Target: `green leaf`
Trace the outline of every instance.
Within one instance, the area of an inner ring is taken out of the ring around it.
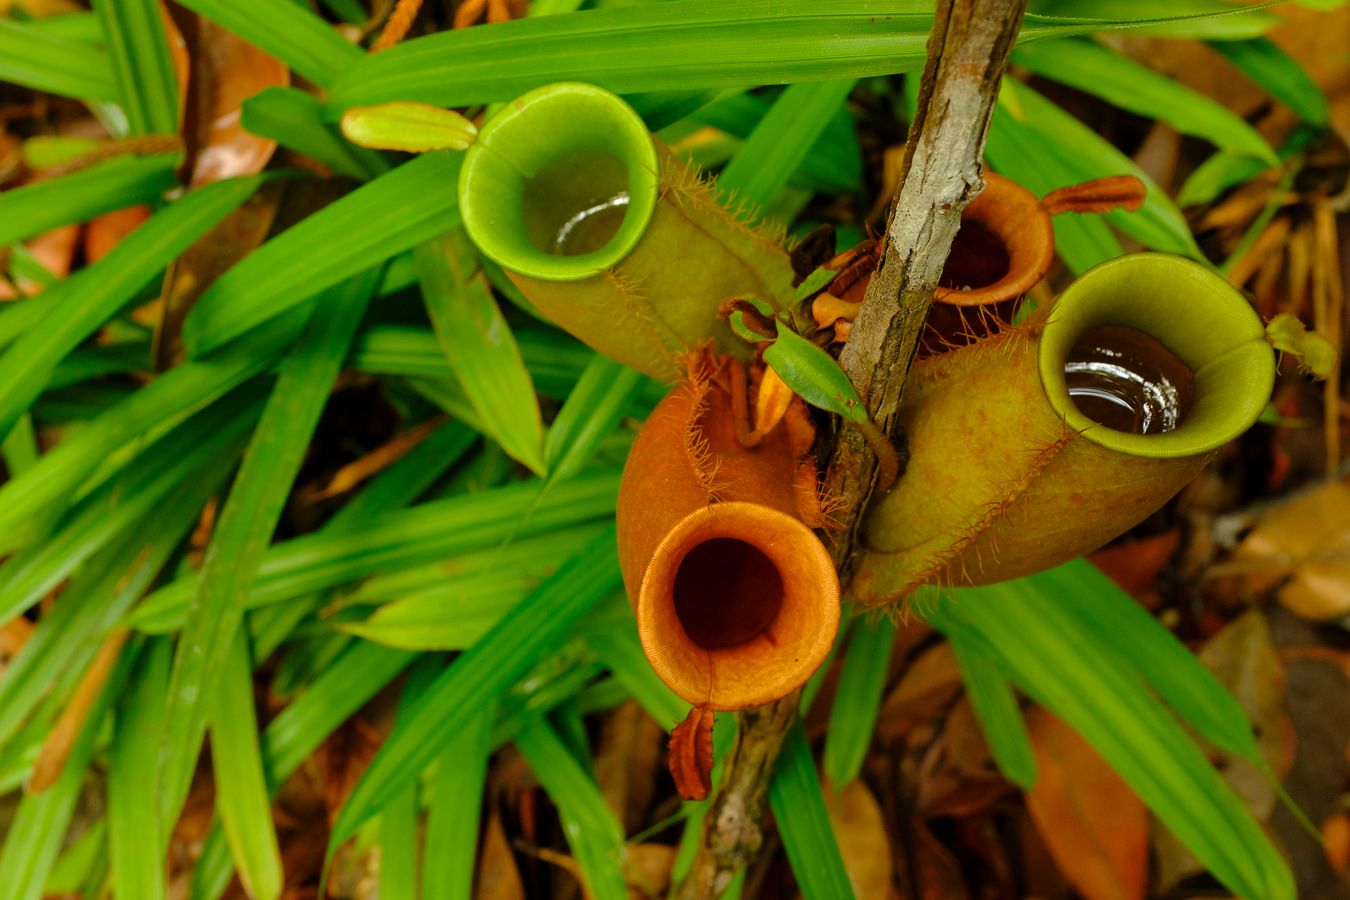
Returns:
[[[372,106],[348,108],[340,119],[343,134],[353,143],[368,148],[419,153],[443,149],[466,150],[477,137],[477,128],[473,123],[455,111],[425,104],[406,102],[391,102]]]
[[[92,491],[126,465],[144,442],[268,367],[299,331],[311,307],[304,307],[275,321],[255,335],[248,345],[210,359],[180,365],[127,396],[122,402],[100,410],[49,452],[26,474],[0,486],[0,552],[41,538],[41,529],[34,526],[34,518],[61,509],[84,492]]]
[[[430,848],[423,866],[422,897],[469,900],[473,895],[474,874],[477,857],[480,812],[482,805],[495,709],[491,704],[470,720],[451,739],[443,751],[429,792],[425,839],[425,847]]]
[[[805,900],[828,900],[854,897],[853,892],[826,809],[824,798],[807,738],[801,723],[797,722],[789,730],[776,764],[769,790],[769,800],[787,857]]]
[[[543,717],[536,717],[516,736],[516,744],[543,788],[558,809],[568,843],[582,875],[588,894],[601,900],[625,900],[629,896],[623,872],[623,863],[627,856],[622,828],[607,804],[591,772],[585,770]]]
[[[295,72],[319,87],[325,87],[341,73],[363,58],[362,51],[347,41],[331,26],[309,9],[307,5],[271,0],[181,0],[181,4],[283,62]]]
[[[1152,249],[1185,255],[1202,262],[1206,261],[1196,244],[1184,217],[1158,185],[1132,161],[1090,128],[1027,86],[1004,79],[998,104],[1009,113],[1011,120],[1025,127],[1024,137],[1034,145],[1042,156],[1042,166],[1052,168],[1065,185],[1115,174],[1132,174],[1145,184],[1147,191],[1143,205],[1135,212],[1114,211],[1104,216],[1111,224]]]
[[[227,841],[237,865],[241,883],[250,898],[257,900],[275,900],[280,897],[283,884],[282,864],[261,757],[254,704],[252,666],[247,638],[243,630],[236,630],[225,655],[218,682],[207,682],[214,695],[210,717],[211,749],[216,792],[216,808],[222,822]]]
[[[1212,671],[1160,623],[1110,579],[1083,558],[1028,578],[1027,583],[1073,618],[1078,629],[1105,650],[1119,653],[1122,662],[1133,668],[1199,734],[1221,751],[1259,763],[1261,759],[1250,724],[1242,707]]]
[[[101,260],[46,291],[42,305],[48,315],[21,335],[0,357],[0,435],[7,434],[20,414],[37,398],[56,363],[102,325],[177,256],[230,212],[246,200],[263,180],[259,177],[222,180],[191,192],[140,225]]]
[[[258,397],[251,393],[228,398],[180,425],[138,455],[128,468],[80,501],[58,525],[51,538],[27,548],[0,566],[0,621],[18,615],[56,588],[73,570],[151,512],[187,478],[206,478],[219,484],[233,464],[257,415]]]
[[[93,0],[92,5],[99,18],[112,66],[132,135],[179,133],[178,86],[158,0]]]
[[[1146,117],[1161,120],[1182,133],[1203,138],[1223,149],[1259,158],[1272,165],[1279,161],[1266,139],[1243,119],[1219,103],[1100,45],[1087,40],[1066,40],[1017,48],[1011,61],[1033,72],[1101,98],[1114,105]]]
[[[420,814],[420,807],[417,787],[413,786],[406,789],[386,805],[380,816],[379,825],[379,867],[378,896],[383,900],[417,900]]]
[[[28,641],[9,663],[4,678],[0,680],[0,748],[10,749],[17,731],[48,692],[59,699],[61,690],[52,687],[70,674],[81,672],[113,627],[156,576],[180,540],[197,521],[203,504],[225,475],[221,472],[219,478],[194,479],[180,485],[149,517],[119,534],[115,542],[93,557],[73,575],[62,593],[62,602],[40,620]]]
[[[1222,151],[1212,155],[1197,167],[1187,178],[1177,193],[1176,201],[1179,207],[1187,207],[1209,204],[1229,189],[1252,180],[1262,172],[1270,168],[1269,164],[1249,156]]]
[[[262,754],[269,792],[274,797],[284,781],[344,722],[403,671],[415,658],[415,654],[358,641],[340,658],[268,724],[261,737]],[[193,873],[193,898],[217,898],[226,891],[230,878],[230,857],[221,830],[217,828],[209,838]]]
[[[358,533],[314,534],[280,542],[269,549],[244,603],[250,609],[352,581],[378,571],[391,571],[440,560],[460,553],[492,547],[510,539],[526,538],[613,516],[619,480],[616,473],[603,473],[558,484],[541,496],[539,482],[516,484],[463,496],[455,496],[379,517]],[[147,598],[129,619],[130,625],[151,632],[178,629],[201,579],[194,573],[169,584]]]
[[[651,379],[601,355],[594,354],[550,426],[545,443],[545,452],[550,481],[556,482],[572,477],[590,463],[600,442],[616,428],[634,400]]]
[[[83,100],[119,101],[120,97],[107,53],[78,40],[49,33],[31,23],[20,23],[0,18],[0,80],[37,91]]]
[[[156,154],[144,156],[122,156],[66,175],[39,181],[0,192],[0,245],[22,241],[65,224],[84,222],[104,213],[136,204],[157,200],[163,192],[175,186],[176,154]]]
[[[283,363],[239,472],[216,523],[206,555],[199,587],[178,645],[168,701],[166,736],[161,755],[161,808],[169,821],[175,819],[187,794],[198,751],[209,692],[225,670],[234,637],[242,623],[245,596],[267,548],[330,391],[378,278],[378,271],[367,271],[321,298],[329,306],[316,315]]]
[[[160,854],[163,841],[155,806],[145,801],[154,791],[156,771],[155,760],[163,728],[163,699],[167,692],[173,644],[167,639],[151,639],[147,644],[126,694],[119,700],[116,712],[107,789],[112,892],[114,897],[134,897],[146,900],[163,900],[167,891],[164,861]]]
[[[608,597],[578,630],[587,645],[627,691],[664,730],[670,731],[686,717],[691,705],[678,696],[656,674],[646,657],[637,634],[635,621],[624,592],[620,591]]]
[[[827,353],[780,322],[778,326],[778,337],[763,353],[764,360],[791,390],[811,405],[838,414],[851,421],[863,423],[868,421],[867,413],[847,377],[834,359]]]
[[[815,82],[791,85],[786,88],[719,176],[716,184],[720,191],[761,208],[767,206],[795,173],[820,135],[852,89],[855,79],[840,81]]]
[[[1008,780],[1025,790],[1030,790],[1036,778],[1036,764],[1029,736],[1011,685],[998,668],[996,651],[988,647],[979,632],[955,624],[943,628],[951,644],[974,713],[981,726],[996,764]]]
[[[40,792],[26,792],[10,822],[0,853],[0,885],[4,885],[7,900],[41,900],[48,875],[56,860],[86,778],[86,774],[94,752],[95,739],[112,703],[119,693],[136,655],[132,648],[124,649],[102,688],[89,708],[88,713],[73,742],[60,773],[52,785]]]
[[[1029,5],[1028,17],[1039,14],[1048,17],[1075,19],[1107,25],[1136,23],[1133,33],[1158,37],[1181,38],[1243,39],[1263,34],[1279,22],[1277,17],[1259,9],[1244,9],[1221,0],[1034,0]]]
[[[255,134],[276,140],[282,145],[322,163],[337,173],[364,180],[387,171],[390,167],[378,153],[349,143],[334,129],[322,120],[322,103],[310,93],[291,87],[269,87],[244,101],[241,110],[241,124],[247,130]]]
[[[488,434],[502,445],[507,453],[539,475],[544,475],[543,424],[534,387],[512,334],[477,263],[477,253],[462,229],[456,229],[414,248],[414,259],[424,301],[439,343],[469,401]]]
[[[884,617],[874,624],[861,623],[853,627],[830,714],[823,759],[824,770],[832,786],[841,790],[858,776],[871,741],[881,703],[897,628],[889,618]]]
[[[331,286],[458,225],[456,185],[462,155],[425,154],[369,182],[266,242],[212,284],[201,296],[184,323],[183,339],[190,356],[198,357]]]
[[[451,665],[421,700],[407,729],[393,735],[381,748],[340,812],[331,835],[330,851],[350,837],[392,797],[414,780],[448,739],[532,667],[591,606],[621,584],[612,529],[607,529],[583,553],[572,559],[521,603],[517,609]]]
[[[333,119],[345,108],[402,100],[452,107],[508,100],[532,88],[562,80],[587,81],[621,94],[652,92],[676,95],[676,104],[699,105],[698,91],[774,83],[838,80],[922,70],[933,5],[925,0],[888,0],[867,5],[848,0],[750,0],[729,4],[715,0],[687,0],[678,4],[644,4],[576,12],[442,32],[409,40],[351,65],[329,84],[328,105]],[[1111,15],[1052,17],[1028,15],[1019,38],[1025,41],[1187,18],[1160,4],[1149,4],[1154,16],[1140,17],[1128,3],[1113,5]],[[1189,4],[1209,16],[1232,9],[1214,1]]]
[[[1261,829],[1181,727],[1116,653],[1101,654],[1098,641],[1084,640],[1076,620],[1025,579],[987,587],[961,590],[948,612],[975,627],[1000,655],[1002,666],[1024,690],[1079,731],[1173,833],[1227,887],[1238,895],[1277,899],[1295,897],[1292,875]]]
[[[1327,100],[1320,87],[1299,63],[1267,37],[1255,37],[1247,40],[1211,42],[1210,46],[1237,68],[1277,99],[1289,106],[1300,118],[1311,125],[1325,127],[1330,120]]]

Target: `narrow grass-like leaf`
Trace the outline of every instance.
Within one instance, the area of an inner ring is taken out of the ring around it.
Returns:
[[[403,671],[416,658],[416,654],[359,641],[271,721],[261,736],[262,755],[269,792],[273,797],[284,781],[344,722]],[[229,854],[222,832],[217,828],[208,840],[193,875],[193,897],[217,899],[228,887],[231,870]]]
[[[58,695],[62,677],[82,671],[110,631],[158,573],[182,537],[195,524],[203,504],[224,478],[224,471],[215,476],[186,481],[160,504],[156,512],[118,536],[117,540],[95,556],[74,574],[62,594],[62,602],[42,618],[21,651],[11,660],[0,683],[0,749],[9,749],[17,731],[49,691]]]
[[[540,498],[538,482],[518,484],[419,505],[415,508],[379,517],[359,534],[308,535],[282,542],[269,549],[246,596],[245,606],[254,608],[352,581],[373,573],[429,563],[458,553],[492,547],[512,537],[525,538],[612,516],[619,480],[616,474],[606,473],[572,480],[556,486]],[[146,599],[129,620],[134,627],[153,632],[180,628],[200,578],[195,573],[168,585]]]
[[[1200,137],[1223,149],[1259,158],[1272,165],[1277,162],[1275,154],[1265,138],[1243,119],[1221,104],[1173,80],[1091,41],[1072,39],[1020,47],[1013,53],[1012,61],[1038,74],[1096,96],[1120,108],[1167,123],[1181,133]]]
[[[95,739],[114,700],[118,695],[135,658],[134,648],[127,647],[120,655],[103,688],[99,690],[75,739],[55,783],[43,791],[25,794],[9,824],[0,855],[0,883],[4,888],[7,900],[41,900],[47,877],[58,856],[94,751]]]
[[[162,193],[176,185],[174,171],[176,156],[171,154],[117,157],[79,171],[0,192],[0,246],[21,241],[66,224],[83,222],[110,211],[158,199]]]
[[[1036,779],[1036,764],[1028,732],[1011,685],[999,669],[996,652],[985,644],[983,636],[974,630],[954,627],[946,631],[962,676],[968,699],[984,733],[992,755],[1001,772],[1013,783],[1028,791]]]
[[[420,703],[408,728],[392,736],[381,748],[339,814],[330,839],[330,850],[345,841],[389,799],[418,776],[448,738],[520,678],[588,609],[621,584],[612,529],[607,529],[581,554],[570,561],[519,605],[516,611],[460,657],[441,676]]]
[[[325,289],[458,225],[456,186],[462,154],[425,154],[362,186],[270,240],[225,273],[199,299],[184,323],[183,339],[190,356],[200,356]]]
[[[896,632],[895,624],[888,618],[884,617],[874,624],[862,623],[855,626],[847,648],[830,716],[823,757],[824,770],[831,784],[837,789],[842,789],[857,777],[869,747],[881,702]]]
[[[1267,37],[1256,37],[1241,41],[1213,41],[1210,46],[1246,75],[1276,98],[1286,104],[1307,123],[1317,126],[1325,126],[1330,118],[1327,100],[1320,87],[1299,63]]]
[[[162,499],[189,477],[209,478],[211,472],[228,471],[243,444],[248,429],[256,419],[257,397],[249,393],[237,394],[183,423],[139,455],[125,471],[82,500],[62,521],[50,539],[24,550],[0,566],[0,620],[5,620],[24,611],[58,585],[75,568],[155,509]]]
[[[279,374],[237,476],[215,526],[187,624],[179,640],[169,697],[165,740],[161,757],[161,808],[172,821],[186,796],[195,762],[210,688],[216,684],[243,618],[243,601],[265,552],[330,391],[378,279],[378,271],[368,270],[320,298],[322,311],[316,314],[280,367]]]
[[[613,431],[633,400],[650,379],[631,369],[596,353],[589,362],[549,428],[545,448],[550,480],[556,482],[572,477],[590,462],[600,442]]]
[[[359,337],[353,350],[351,365],[359,371],[375,374],[422,377],[443,380],[454,379],[454,372],[431,330],[414,326],[380,325],[367,330]],[[551,332],[530,328],[516,328],[515,338],[525,364],[537,389],[546,396],[564,398],[574,389],[583,371],[595,354],[571,338]],[[643,396],[658,399],[666,390],[651,379],[643,383]]]
[[[276,900],[281,894],[283,879],[281,856],[273,821],[260,751],[254,702],[251,658],[246,633],[240,629],[235,631],[217,681],[207,683],[214,696],[210,718],[210,741],[216,790],[216,806],[244,888],[252,900]]]
[[[1251,180],[1270,167],[1267,163],[1246,155],[1222,151],[1212,155],[1197,167],[1187,178],[1177,193],[1176,202],[1182,208],[1211,203],[1227,190]]]
[[[307,5],[269,0],[182,0],[181,5],[199,14],[281,61],[294,71],[320,87],[324,87],[363,56],[362,51],[346,40],[331,26],[309,9]]]
[[[9,434],[0,443],[0,455],[11,478],[20,476],[35,465],[39,457],[39,451],[31,415],[25,414],[19,417]]]
[[[254,335],[248,345],[209,359],[179,365],[114,405],[101,408],[76,431],[69,434],[25,475],[0,486],[0,553],[30,542],[42,534],[33,524],[35,517],[61,509],[84,492],[94,490],[130,461],[143,443],[268,367],[300,330],[311,307],[302,307],[275,321]]]
[[[1197,246],[1184,218],[1163,190],[1132,161],[1089,127],[1029,87],[1006,79],[1002,85],[999,103],[1013,120],[1026,127],[1038,144],[1047,167],[1053,163],[1067,184],[1114,174],[1129,174],[1139,178],[1146,185],[1147,193],[1143,205],[1135,212],[1112,211],[1105,217],[1111,224],[1153,249],[1185,255],[1203,262],[1205,258]]]
[[[316,630],[295,642],[274,672],[271,685],[272,693],[279,698],[288,700],[335,662],[355,639],[351,636],[322,629]],[[259,611],[265,611],[271,607]]]
[[[418,880],[420,809],[417,786],[410,786],[386,804],[380,815],[379,824],[379,866],[378,897],[382,900],[418,900]]]
[[[490,704],[467,722],[445,747],[429,792],[425,837],[425,844],[429,851],[423,864],[422,897],[448,900],[467,900],[472,897],[478,842],[480,813],[486,776],[495,706]]]
[[[1003,658],[1003,666],[1027,692],[1073,726],[1125,780],[1157,816],[1224,885],[1239,895],[1278,899],[1295,897],[1293,878],[1282,858],[1243,806],[1178,723],[1116,654],[1098,654],[1097,641],[1081,641],[1075,620],[1024,580],[991,586],[960,591],[951,612],[978,629]]]
[[[1097,23],[1100,27],[1092,30],[1102,30],[1106,27],[1135,23],[1132,32],[1156,37],[1181,38],[1243,39],[1263,34],[1279,21],[1273,14],[1257,9],[1244,9],[1221,0],[1034,0],[1028,7],[1030,16],[1039,14],[1047,17]]]
[[[462,459],[477,438],[477,434],[461,423],[450,421],[442,424],[396,462],[374,477],[366,487],[348,501],[325,524],[321,532],[327,534],[363,528],[372,520],[383,514],[406,506],[420,497],[452,466]]]
[[[321,102],[308,92],[293,87],[270,87],[244,101],[241,111],[241,125],[250,132],[276,140],[281,144],[326,165],[335,172],[364,180],[388,170],[389,166],[377,152],[356,146],[345,140],[337,130],[323,121]]]
[[[101,22],[104,39],[132,134],[178,134],[178,91],[174,69],[158,0],[92,0],[92,5]]]
[[[0,18],[0,80],[34,90],[82,100],[116,101],[120,99],[109,58],[105,52],[82,41],[53,34],[30,24]]]
[[[455,553],[428,565],[376,574],[343,598],[343,605],[383,604],[412,598],[433,596],[462,597],[476,586],[491,588],[503,584],[532,586],[588,544],[604,525],[603,523],[581,524],[477,551]]]
[[[508,453],[537,474],[544,475],[543,424],[534,387],[513,336],[477,263],[477,252],[462,229],[457,228],[416,247],[413,252],[423,298],[439,344],[488,435],[497,440]]]
[[[628,892],[623,872],[623,863],[627,855],[622,828],[600,791],[591,773],[585,770],[544,718],[538,717],[531,722],[517,735],[516,744],[545,791],[557,807],[569,845],[585,882],[587,893],[598,900],[626,900]]]
[[[173,647],[169,640],[156,638],[148,641],[125,695],[119,700],[116,713],[108,779],[108,809],[112,896],[162,900],[167,891],[159,821],[154,805],[145,800],[153,795],[156,771],[155,761],[163,726],[163,699],[167,690]]]
[[[1259,764],[1261,758],[1253,732],[1242,706],[1210,669],[1157,620],[1097,568],[1081,558],[1027,579],[1046,599],[1074,618],[1077,628],[1090,635],[1100,646],[1120,653],[1120,660],[1136,670],[1160,695],[1172,709],[1216,748]]]
[[[379,831],[380,852],[379,877],[379,895],[382,900],[416,900],[419,896],[420,814],[419,785],[414,783],[387,804],[380,816]],[[395,729],[404,722],[415,702],[441,667],[439,661],[427,654],[411,671],[404,685],[395,716]]]
[[[745,0],[731,5],[717,0],[687,0],[676,6],[662,4],[618,7],[519,20],[433,34],[408,41],[353,65],[329,85],[330,118],[336,118],[343,109],[403,99],[449,107],[508,100],[536,86],[562,80],[588,81],[618,93],[673,92],[683,95],[712,88],[854,78],[921,70],[924,62],[926,37],[932,22],[932,5],[924,0],[892,0],[864,4],[851,0]],[[1022,41],[1073,35],[1150,21],[1119,8],[1115,17],[1053,18],[1028,14],[1018,37]],[[1161,12],[1154,20],[1169,21],[1178,16]],[[1209,3],[1208,12],[1225,8]]]
[[[61,895],[88,894],[102,882],[107,863],[108,823],[106,816],[86,824],[80,835],[61,852],[49,875],[44,888],[44,895]]]
[[[48,315],[16,340],[0,359],[0,435],[7,434],[20,413],[37,397],[56,363],[112,316],[172,260],[253,193],[262,177],[223,180],[193,191],[144,222],[99,261],[48,290],[43,305]]]
[[[670,731],[686,717],[691,705],[678,696],[658,677],[645,656],[624,593],[620,592],[605,601],[605,609],[581,630],[587,644],[615,678],[664,730]]]
[[[853,892],[828,815],[808,740],[801,723],[797,722],[788,731],[769,787],[769,800],[788,859],[805,900],[854,897]]]
[[[789,181],[837,110],[851,91],[855,80],[816,82],[791,85],[784,90],[718,178],[718,188],[762,208],[766,206]]]

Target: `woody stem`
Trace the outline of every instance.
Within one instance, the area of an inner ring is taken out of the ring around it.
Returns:
[[[940,275],[959,225],[961,211],[983,188],[981,161],[983,146],[1002,75],[1020,27],[1027,0],[937,0],[916,118],[912,123],[902,175],[894,198],[878,264],[840,362],[882,432],[870,437],[890,438],[902,388]],[[691,871],[670,895],[679,898],[719,896],[736,874],[756,858],[764,839],[761,830],[769,782],[783,741],[797,714],[799,691],[766,706],[739,713],[737,744],[725,762],[725,775],[703,824],[700,843]],[[843,500],[844,527],[837,534],[830,548],[845,584],[861,518],[877,477],[877,458],[858,429],[840,429],[826,480],[826,489]]]

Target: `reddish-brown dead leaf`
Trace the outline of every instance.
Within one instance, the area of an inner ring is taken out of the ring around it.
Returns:
[[[898,684],[886,697],[879,712],[877,733],[883,740],[890,741],[903,736],[917,720],[935,717],[947,708],[961,690],[961,676],[949,644],[944,642],[933,647],[919,655],[905,672]]]
[[[1275,586],[1283,577],[1292,576],[1278,591],[1278,600],[1299,617],[1320,620],[1350,614],[1350,482],[1333,481],[1300,495],[1273,510],[1261,520],[1236,551],[1234,560],[1250,562],[1254,567],[1246,580],[1253,591],[1262,592]]]
[[[397,461],[445,421],[445,417],[438,416],[427,420],[400,434],[363,456],[339,469],[325,486],[308,493],[305,502],[314,503],[348,492]]]
[[[715,714],[706,707],[693,707],[685,719],[672,731],[669,746],[669,768],[678,791],[684,799],[694,801],[705,800],[711,790],[711,773],[714,762],[712,736]]]
[[[1072,728],[1045,710],[1035,709],[1026,717],[1039,772],[1033,789],[1026,793],[1027,807],[1044,841],[1066,878],[1088,900],[1131,900],[1144,897],[1148,878],[1149,822],[1147,810],[1130,788]]]
[[[952,854],[932,832],[923,818],[913,818],[910,824],[913,838],[912,849],[913,856],[912,863],[914,886],[913,896],[918,900],[967,900],[971,895],[960,864]]]
[[[190,185],[195,186],[231,177],[255,174],[264,168],[275,150],[277,142],[245,131],[241,123],[240,112],[243,101],[269,87],[282,87],[290,84],[289,69],[274,58],[204,18],[194,16],[183,30],[191,51],[192,68],[184,119],[184,138],[188,147],[187,169],[190,173]]]
[[[1158,575],[1175,553],[1180,542],[1180,531],[1174,527],[1167,531],[1136,540],[1113,544],[1088,554],[1089,560],[1113,581],[1146,608],[1154,611],[1160,604],[1156,583]]]
[[[0,625],[0,665],[4,664],[15,656],[27,642],[34,629],[33,623],[23,615],[19,615]]]

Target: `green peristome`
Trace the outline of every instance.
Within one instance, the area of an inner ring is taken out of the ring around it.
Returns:
[[[1244,297],[1210,269],[1180,257],[1145,252],[1101,264],[1073,283],[1048,311],[1027,324],[914,365],[899,417],[911,451],[908,467],[895,489],[874,504],[865,523],[866,552],[852,589],[866,607],[895,603],[924,583],[985,584],[1033,574],[1089,552],[1136,525],[1167,502],[1199,472],[1214,451],[1252,426],[1270,396],[1275,374],[1274,355],[1261,322]],[[1149,436],[1112,430],[1080,413],[1065,385],[1065,364],[1073,344],[1090,328],[1121,325],[1154,337],[1193,372],[1195,400],[1174,430]]]
[[[484,255],[499,263],[540,311],[594,349],[645,373],[671,381],[681,376],[683,352],[711,340],[723,352],[747,353],[716,313],[725,298],[754,292],[781,309],[791,300],[793,274],[786,252],[775,238],[751,227],[721,203],[710,186],[654,140],[637,114],[614,94],[584,83],[559,83],[536,89],[506,104],[484,127],[466,155],[459,183],[461,213],[468,234]]]

